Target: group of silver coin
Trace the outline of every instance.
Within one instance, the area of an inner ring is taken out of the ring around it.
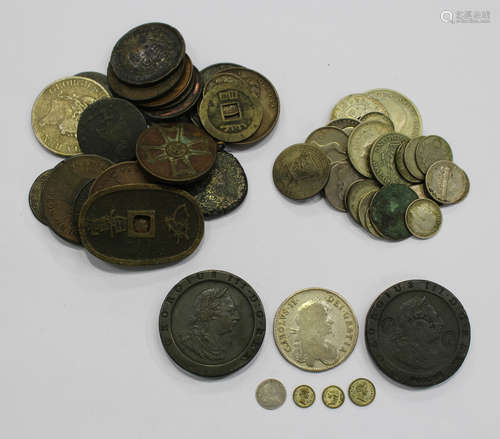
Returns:
[[[329,124],[313,131],[302,144],[291,145],[277,157],[273,170],[273,179],[280,192],[290,198],[299,200],[311,197],[322,192],[331,206],[340,211],[348,212],[354,221],[359,224],[373,236],[393,240],[399,240],[411,236],[423,239],[431,237],[439,230],[442,220],[440,205],[454,204],[464,199],[469,191],[469,181],[465,172],[454,163],[451,147],[445,139],[436,135],[422,136],[422,124],[419,112],[410,100],[396,91],[385,89],[377,89],[361,94],[351,94],[341,99],[333,108]]]

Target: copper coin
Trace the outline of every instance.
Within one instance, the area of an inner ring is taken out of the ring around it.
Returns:
[[[96,155],[88,155],[84,154],[69,158],[61,162],[54,168],[52,173],[46,183],[42,196],[42,204],[45,216],[49,225],[53,231],[63,238],[74,243],[80,243],[80,239],[78,231],[75,226],[73,220],[73,202],[75,198],[84,185],[90,180],[96,178],[100,173],[113,164],[110,160]]]
[[[214,140],[201,129],[190,123],[179,122],[168,124],[156,124],[143,131],[137,141],[136,155],[140,165],[150,174],[159,179],[171,183],[187,183],[197,180],[207,173],[213,166],[216,158],[217,146]]]
[[[29,196],[29,205],[33,214],[39,221],[45,225],[47,225],[47,221],[44,214],[43,207],[41,203],[42,193],[44,189],[46,183],[48,179],[52,172],[52,169],[50,169],[45,171],[36,178],[32,185],[30,189]]]

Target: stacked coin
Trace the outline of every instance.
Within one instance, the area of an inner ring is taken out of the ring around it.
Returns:
[[[59,80],[45,88],[35,102],[32,114],[33,129],[40,143],[55,154],[72,157],[37,178],[30,192],[30,206],[36,217],[62,237],[74,243],[81,243],[94,255],[109,262],[130,265],[142,265],[174,262],[187,256],[197,247],[203,235],[203,219],[224,214],[236,208],[246,197],[248,186],[245,172],[237,159],[223,148],[225,142],[254,143],[268,135],[276,123],[279,112],[279,98],[271,83],[258,73],[234,64],[216,64],[198,72],[187,54],[183,37],[174,27],[161,23],[149,23],[134,28],[121,37],[113,49],[106,76],[96,72],[83,72],[76,76]],[[234,82],[223,80],[226,70]],[[208,111],[198,116],[198,110],[206,107]]]
[[[340,100],[334,107],[329,124],[313,131],[302,144],[293,145],[284,150],[276,159],[273,170],[273,179],[280,192],[290,198],[298,200],[309,198],[322,191],[331,205],[338,210],[348,212],[354,220],[375,237],[396,240],[404,239],[412,235],[424,239],[433,236],[440,228],[442,217],[439,205],[456,203],[466,197],[469,189],[469,181],[465,172],[452,162],[452,153],[449,144],[441,137],[435,135],[421,136],[422,124],[418,110],[408,98],[393,90],[377,89],[361,94],[352,94]]]

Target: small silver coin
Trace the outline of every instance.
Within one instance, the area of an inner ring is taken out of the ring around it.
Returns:
[[[286,390],[282,383],[275,379],[267,379],[258,385],[256,392],[256,397],[257,401],[262,407],[266,409],[271,410],[278,408],[283,404],[286,398]]]

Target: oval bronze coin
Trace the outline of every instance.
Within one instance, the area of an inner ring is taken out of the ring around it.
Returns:
[[[83,186],[96,177],[104,170],[113,164],[109,159],[95,155],[81,155],[69,158],[61,162],[54,168],[52,173],[46,183],[45,188],[42,194],[42,204],[48,224],[55,233],[67,240],[74,243],[80,243],[80,239],[78,231],[73,222],[73,202],[76,196]]]
[[[146,172],[163,181],[171,183],[185,183],[192,182],[207,174],[214,164],[216,158],[217,146],[214,140],[202,130],[193,124],[180,122],[178,123],[152,125],[139,136],[136,149],[137,159]]]
[[[156,185],[138,184],[136,185],[116,186],[97,192],[87,200],[82,209],[79,220],[79,229],[82,243],[91,254],[107,262],[132,266],[173,263],[185,258],[197,248],[204,234],[204,223],[200,208],[192,196],[183,191],[163,188]]]
[[[52,172],[52,169],[50,169],[45,171],[36,178],[31,187],[29,193],[29,205],[32,212],[36,219],[38,219],[42,224],[47,225],[47,220],[45,216],[41,202],[43,190],[48,179]]]
[[[379,295],[371,307],[366,318],[365,332],[366,344],[371,357],[382,372],[401,384],[413,387],[425,387],[438,384],[446,380],[457,371],[465,359],[470,345],[470,325],[466,312],[457,298],[448,290],[442,286],[426,280],[408,280],[392,286]]]
[[[181,280],[167,295],[160,311],[159,326],[161,341],[168,355],[182,368],[191,373],[206,377],[215,377],[228,375],[243,367],[251,361],[258,352],[263,341],[266,329],[265,313],[260,298],[252,287],[240,277],[227,272],[216,270],[209,270],[195,273]]]

